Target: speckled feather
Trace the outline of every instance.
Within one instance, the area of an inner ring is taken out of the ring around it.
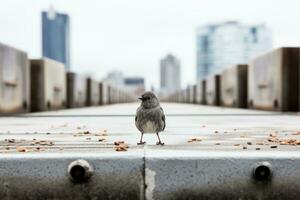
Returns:
[[[158,106],[154,108],[146,109],[141,106],[137,109],[137,111],[135,121],[136,126],[140,132],[144,133],[155,133],[159,132],[164,131],[166,125],[165,121],[165,117],[163,109],[159,106]],[[147,128],[147,124],[151,124],[152,127],[150,129],[153,129],[149,132],[149,128],[148,126]]]

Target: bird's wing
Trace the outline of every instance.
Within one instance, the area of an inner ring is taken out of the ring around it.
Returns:
[[[162,119],[164,123],[163,130],[164,130],[166,126],[165,115],[163,110],[161,106],[160,109],[162,112]]]
[[[137,119],[138,113],[140,109],[140,107],[138,107],[136,111],[135,120],[136,123],[137,121]]]

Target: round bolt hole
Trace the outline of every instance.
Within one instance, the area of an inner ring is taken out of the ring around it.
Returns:
[[[272,173],[270,166],[270,164],[266,163],[261,163],[263,164],[259,164],[254,170],[253,175],[255,180],[260,181],[266,181],[270,180]]]
[[[86,177],[86,172],[84,167],[77,165],[75,166],[74,166],[71,168],[70,175],[76,182],[84,182],[84,181]]]
[[[87,181],[91,176],[93,171],[92,167],[87,161],[83,160],[76,160],[69,164],[68,170],[69,176],[72,181],[76,183],[83,183]]]

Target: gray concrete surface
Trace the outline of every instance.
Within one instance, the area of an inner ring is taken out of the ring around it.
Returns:
[[[165,142],[165,146],[156,146],[156,135],[145,134],[146,146],[136,146],[140,136],[134,124],[134,116],[138,103],[120,104],[99,107],[94,107],[37,113],[25,114],[0,118],[0,199],[62,199],[67,198],[82,199],[220,199],[296,199],[300,194],[300,181],[299,177],[300,165],[300,116],[296,114],[283,114],[279,112],[272,112],[183,104],[162,104],[166,114],[166,131],[161,134],[161,139]],[[78,159],[85,159],[93,168],[92,177],[85,183],[74,183],[69,179],[67,170],[69,163]],[[256,181],[253,177],[253,169],[262,162],[269,162],[272,175],[267,181]],[[119,141],[124,141],[124,144],[114,145]]]

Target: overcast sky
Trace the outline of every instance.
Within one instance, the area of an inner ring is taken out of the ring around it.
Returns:
[[[196,62],[195,31],[197,26],[213,22],[222,22],[228,20],[237,20],[247,24],[256,24],[265,23],[273,30],[274,42],[274,47],[285,46],[300,46],[300,0],[294,0],[185,0],[0,0],[0,41],[24,50],[28,52],[30,57],[41,57],[41,25],[40,12],[47,9],[51,3],[59,12],[69,13],[71,20],[71,66],[74,71],[82,73],[89,73],[99,79],[105,76],[107,72],[116,69],[123,71],[126,76],[145,76],[148,85],[159,86],[159,60],[166,54],[170,52],[174,54],[182,61],[182,86],[195,81]]]

